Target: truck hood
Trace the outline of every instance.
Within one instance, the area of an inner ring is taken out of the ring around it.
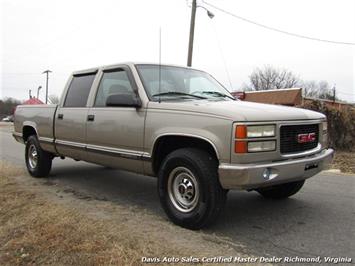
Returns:
[[[159,103],[150,101],[149,108],[176,111],[197,113],[217,116],[234,121],[271,121],[294,120],[303,120],[322,119],[326,117],[323,114],[308,110],[299,108],[282,106],[278,105],[264,104],[242,101],[219,101],[198,100],[194,101],[164,102]]]

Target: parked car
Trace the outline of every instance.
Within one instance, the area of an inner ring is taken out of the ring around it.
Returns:
[[[208,225],[216,219],[225,204],[228,190],[233,189],[256,191],[266,198],[281,199],[292,196],[302,188],[306,179],[320,172],[332,160],[333,150],[327,147],[327,123],[324,114],[302,109],[246,102],[235,100],[229,92],[208,73],[190,68],[166,65],[125,63],[74,72],[70,77],[58,105],[44,105],[18,106],[15,115],[15,140],[25,143],[26,167],[33,177],[47,177],[51,169],[53,158],[62,156],[126,170],[150,176],[157,176],[158,192],[162,207],[173,222],[186,228],[198,229]]]
[[[4,117],[2,120],[2,122],[14,122],[14,116],[12,115],[11,115]]]

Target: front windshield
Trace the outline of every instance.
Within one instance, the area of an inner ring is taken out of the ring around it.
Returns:
[[[159,65],[145,65],[136,65],[146,91],[150,99],[154,101],[161,100],[189,99],[230,100],[234,100],[233,96],[220,84],[211,76],[204,72],[187,68],[168,66],[161,66],[159,71]]]

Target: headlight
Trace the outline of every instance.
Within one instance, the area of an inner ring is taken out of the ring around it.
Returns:
[[[248,142],[248,152],[259,152],[268,151],[272,151],[276,149],[276,142],[274,141],[258,141],[256,142]]]
[[[274,140],[276,135],[276,125],[237,125],[235,131],[234,152],[240,154],[250,152],[255,152],[272,151],[276,150],[276,141]],[[256,138],[273,138],[270,140],[263,140],[257,141]]]
[[[275,136],[275,125],[264,125],[260,126],[247,126],[247,136],[248,138],[267,137],[271,137]]]

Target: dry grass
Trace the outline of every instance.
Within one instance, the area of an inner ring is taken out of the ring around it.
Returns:
[[[121,207],[108,202],[84,201],[68,195],[60,199],[55,195],[56,187],[44,185],[43,181],[34,181],[28,177],[21,177],[22,183],[17,176],[24,174],[22,170],[0,161],[0,265],[140,265],[142,256],[150,257],[175,256],[193,256],[236,255],[241,254],[224,243],[216,244],[216,239],[206,240],[206,235],[201,232],[193,232],[175,226],[159,217],[155,217],[140,210],[134,210]],[[50,196],[52,189],[54,196]],[[212,234],[209,238],[215,238]]]
[[[133,265],[140,264],[142,253],[146,256],[157,256],[162,254],[179,255],[177,251],[164,244],[153,240],[149,240],[149,236],[138,238],[121,223],[115,223],[101,219],[93,219],[82,213],[39,197],[36,193],[30,192],[22,188],[8,177],[20,175],[23,171],[2,162],[0,170],[0,265],[50,264],[69,265]]]
[[[331,166],[332,168],[339,169],[343,172],[346,173],[350,173],[355,174],[355,153],[353,152],[347,152],[337,151],[336,150],[335,155],[333,162]]]
[[[142,254],[158,254],[163,246],[158,248],[144,245],[140,241],[126,235],[126,231],[122,234],[117,234],[122,228],[107,222],[94,220],[72,209],[47,201],[33,193],[28,192],[22,189],[8,177],[20,174],[23,171],[5,164],[1,164],[0,175],[0,265],[46,264],[75,265],[107,265],[111,264],[130,265],[138,264]]]

